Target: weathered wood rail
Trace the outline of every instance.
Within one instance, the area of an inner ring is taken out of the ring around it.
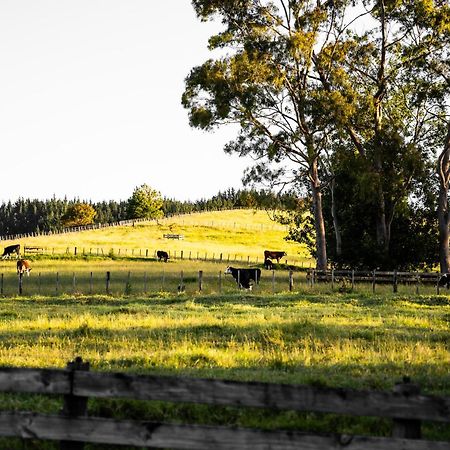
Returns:
[[[421,395],[417,386],[405,381],[394,388],[393,392],[360,391],[351,389],[321,388],[311,386],[291,385],[161,376],[140,376],[121,373],[96,373],[88,371],[89,365],[78,358],[65,370],[45,369],[0,368],[0,391],[64,395],[65,403],[60,415],[47,415],[30,412],[0,412],[0,436],[19,437],[23,439],[40,439],[61,441],[61,449],[83,449],[83,443],[96,443],[163,448],[186,449],[294,449],[323,450],[341,448],[372,450],[408,449],[415,450],[450,450],[450,442],[427,441],[420,438],[421,420],[450,423],[450,398],[425,395]],[[88,397],[107,398],[123,398],[245,407],[250,407],[391,418],[393,422],[392,437],[351,436],[333,433],[322,435],[297,431],[266,431],[233,427],[161,423],[138,421],[118,420],[86,416]]]
[[[312,286],[316,283],[331,283],[332,285],[338,283],[343,283],[354,288],[355,283],[362,283],[371,284],[374,292],[377,284],[382,285],[387,285],[391,284],[395,293],[399,284],[415,285],[417,290],[420,285],[432,285],[436,286],[437,292],[443,287],[438,285],[442,274],[438,272],[426,272],[386,271],[375,270],[369,271],[345,270],[340,270],[336,269],[326,270],[309,269],[307,272],[307,280]]]

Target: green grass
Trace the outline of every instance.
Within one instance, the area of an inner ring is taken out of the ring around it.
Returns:
[[[261,263],[264,248],[283,249],[297,257],[297,264],[310,261],[302,246],[283,241],[284,231],[269,221],[264,212],[234,211],[182,217],[134,227],[121,227],[49,237],[29,238],[25,244],[60,249],[60,254],[33,257],[33,270],[30,277],[24,277],[23,296],[18,296],[14,261],[0,261],[4,293],[0,301],[0,364],[9,366],[62,368],[79,354],[96,371],[123,371],[133,373],[178,375],[389,390],[404,376],[409,376],[427,394],[450,396],[450,297],[445,290],[438,296],[433,286],[420,286],[420,295],[415,294],[415,286],[401,286],[395,295],[390,285],[378,286],[374,295],[370,285],[356,285],[354,292],[340,293],[338,284],[309,286],[302,271],[294,272],[294,292],[288,292],[288,272],[282,264],[275,273],[275,283],[271,272],[263,270],[262,282],[251,292],[238,290],[233,279],[222,274],[228,261],[217,262],[218,254],[238,256],[236,265],[246,265],[247,254]],[[89,400],[90,413],[110,417],[239,425],[356,434],[390,435],[390,422],[382,419],[340,417],[306,413],[282,412],[115,400]],[[61,398],[4,394],[0,398],[0,410],[24,409],[56,413],[61,408]],[[139,256],[138,248],[163,249],[185,254],[183,260],[173,258],[167,264]],[[424,424],[424,438],[450,440],[448,427],[432,424]],[[104,256],[63,255],[66,247],[104,248]],[[215,255],[215,260],[189,261],[188,252]],[[186,235],[185,241],[167,241],[161,237],[166,231]],[[0,448],[25,448],[23,441],[0,440]],[[57,448],[56,444],[32,442],[26,448]],[[111,295],[105,295],[105,274],[111,272]],[[203,292],[198,291],[198,274],[203,270]],[[187,289],[178,295],[177,288],[182,281]],[[89,276],[92,271],[92,295]]]
[[[224,259],[237,259],[246,261],[249,256],[252,261],[263,262],[265,249],[287,251],[288,263],[313,263],[304,246],[283,240],[286,234],[285,227],[273,222],[265,211],[241,210],[231,210],[185,215],[128,226],[112,227],[95,230],[47,236],[29,237],[16,241],[5,241],[4,246],[14,243],[19,243],[23,246],[44,247],[47,253],[60,255],[68,251],[73,254],[76,246],[78,254],[107,255],[112,251],[115,255],[139,257],[148,253],[152,258],[157,250],[167,250],[171,255],[184,253],[184,257],[210,259],[214,256],[217,260],[222,253]],[[162,237],[166,233],[184,234],[184,240],[169,240]]]
[[[106,296],[27,297],[2,300],[0,311],[0,364],[27,367],[63,367],[78,354],[91,363],[94,371],[120,371],[145,374],[163,374],[331,386],[389,390],[405,375],[420,384],[423,393],[450,395],[449,358],[449,344],[450,300],[448,296],[417,296],[320,293],[302,294],[250,295],[243,293],[223,295],[174,295],[161,293],[156,295],[121,298]],[[389,434],[389,423],[380,419],[332,418],[328,415],[316,415],[287,412],[281,413],[181,405],[176,406],[150,402],[110,401],[90,400],[91,413],[120,417],[161,420],[199,421],[203,423],[226,423],[267,428],[277,427],[361,433]],[[61,401],[33,397],[2,395],[1,409],[21,406],[48,412],[58,410]],[[425,436],[429,438],[450,439],[444,428],[437,425],[426,425]]]

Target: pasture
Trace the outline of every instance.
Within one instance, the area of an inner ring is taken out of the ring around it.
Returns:
[[[289,258],[296,258],[298,263],[311,261],[302,246],[283,241],[284,231],[270,222],[263,212],[236,211],[215,213],[207,216],[166,219],[168,223],[153,223],[61,235],[27,238],[26,245],[58,249],[53,255],[34,255],[31,276],[23,278],[23,296],[18,296],[14,259],[0,261],[4,296],[0,300],[0,364],[8,366],[62,368],[77,355],[90,362],[92,371],[121,371],[139,374],[164,374],[342,387],[391,390],[396,382],[408,375],[427,394],[450,395],[450,296],[445,289],[437,296],[435,286],[421,286],[418,295],[414,286],[399,285],[397,294],[392,292],[392,286],[378,286],[374,294],[370,285],[356,285],[352,292],[325,284],[308,285],[303,271],[294,271],[294,289],[289,291],[288,272],[282,264],[275,272],[263,270],[261,283],[252,291],[238,290],[234,279],[223,274],[228,261],[206,258],[195,260],[172,258],[166,264],[138,254],[138,248],[163,249],[173,252],[189,249],[210,254],[240,254],[244,264],[247,254],[253,259],[253,265],[262,266],[262,253],[265,248],[286,250]],[[361,434],[385,435],[389,433],[387,424],[381,419],[335,417],[325,414],[246,410],[237,411],[232,408],[211,409],[206,406],[176,405],[91,399],[88,409],[108,417],[174,421],[190,420],[208,424],[231,424],[269,428],[303,429]],[[56,412],[61,406],[61,398],[1,394],[0,409],[28,409],[41,412]],[[443,426],[424,424],[424,438],[450,441],[450,431]],[[66,247],[105,248],[103,255],[66,254]],[[24,448],[22,441],[0,440],[0,448]],[[169,232],[184,234],[185,240],[167,241],[161,236]],[[30,448],[56,448],[54,444],[33,443]],[[110,271],[110,295],[106,295],[105,276]],[[118,256],[118,248],[137,250],[131,254]],[[239,226],[255,218],[255,228]],[[200,270],[203,284],[199,291]],[[178,292],[180,283],[186,288]]]
[[[180,374],[189,376],[309,384],[313,385],[391,390],[396,382],[406,375],[419,384],[423,392],[448,396],[450,392],[449,359],[449,331],[450,301],[448,296],[409,296],[395,295],[287,293],[271,295],[259,295],[242,292],[228,295],[177,295],[161,293],[155,295],[121,297],[99,296],[25,297],[3,299],[0,311],[0,364],[23,367],[46,367],[61,368],[77,354],[91,363],[92,370],[155,374]],[[156,403],[144,404],[129,401],[95,400],[88,406],[92,412],[99,411],[108,416],[150,418],[156,420],[188,420],[192,418],[203,423],[222,423],[252,426],[324,430],[328,427],[344,433],[362,433],[366,430],[381,436],[390,428],[381,420],[358,418],[341,418],[337,421],[328,415],[245,411],[238,412],[225,408],[211,416],[211,409],[199,406],[169,406]],[[1,395],[1,408],[28,408],[45,412],[56,412],[61,406],[60,399]],[[432,439],[450,439],[448,429],[436,424],[424,427],[425,437]]]

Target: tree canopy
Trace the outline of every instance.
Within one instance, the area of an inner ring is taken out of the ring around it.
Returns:
[[[364,212],[364,241],[376,256],[374,264],[386,264],[393,259],[392,231],[399,232],[398,224],[405,208],[414,209],[413,202],[426,195],[420,189],[445,135],[438,117],[448,117],[448,90],[443,74],[447,73],[450,23],[450,7],[445,0],[271,0],[193,0],[193,6],[200,20],[222,20],[223,30],[209,39],[210,50],[219,50],[217,56],[192,69],[187,77],[182,102],[189,111],[190,125],[210,130],[225,123],[238,123],[240,127],[237,137],[224,148],[226,152],[254,156],[255,164],[246,171],[246,182],[266,182],[272,187],[290,186],[311,196],[311,211],[314,227],[317,267],[324,268],[328,265],[326,226],[332,227],[339,246],[347,241],[342,234],[352,230],[347,225],[340,229],[341,222]],[[348,204],[349,192],[344,193],[339,187],[347,183],[339,177],[348,175],[351,170],[353,203]],[[333,200],[327,207],[332,213],[332,223],[324,219],[323,193]],[[444,80],[437,83],[437,70]],[[362,211],[360,205],[370,206],[370,210]],[[342,170],[342,161],[346,161],[346,169]]]
[[[162,209],[163,205],[163,200],[161,194],[146,184],[140,186],[135,188],[132,195],[128,201],[128,217],[132,219],[142,218],[149,219],[154,219],[162,217],[163,213]]]

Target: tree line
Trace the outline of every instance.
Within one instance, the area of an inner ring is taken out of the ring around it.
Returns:
[[[8,235],[41,232],[57,232],[68,226],[87,225],[93,223],[109,223],[138,218],[155,218],[155,209],[142,209],[142,205],[145,204],[145,198],[141,198],[137,203],[134,196],[125,201],[111,201],[93,202],[89,200],[71,199],[64,198],[60,200],[54,197],[48,200],[28,199],[21,199],[0,204],[0,235]],[[241,190],[229,189],[211,197],[193,201],[179,201],[167,198],[161,198],[159,211],[161,216],[168,216],[215,210],[239,208],[267,208],[276,205],[281,208],[287,208],[294,200],[291,196],[286,194],[279,196],[267,190]],[[151,196],[149,200],[154,207],[155,197]],[[134,190],[141,192],[142,185]],[[160,193],[156,193],[157,200]]]
[[[255,163],[246,171],[245,178],[248,184],[289,188],[309,201],[300,202],[298,211],[278,217],[291,226],[290,238],[307,243],[315,256],[318,270],[330,265],[388,269],[440,263],[441,272],[450,272],[449,244],[450,122],[450,5],[447,0],[229,0],[193,0],[192,4],[199,20],[220,20],[223,29],[209,38],[209,49],[219,51],[201,65],[194,67],[186,77],[182,103],[188,111],[191,126],[211,131],[225,124],[240,124],[236,138],[225,146],[225,151],[240,156],[251,155]]]

